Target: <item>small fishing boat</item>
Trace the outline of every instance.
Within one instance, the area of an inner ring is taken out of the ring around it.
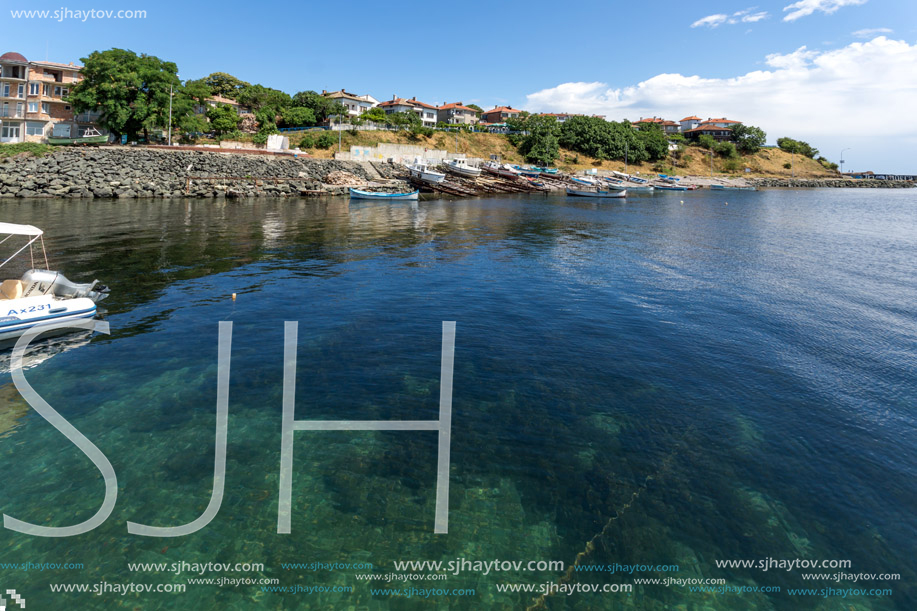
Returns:
[[[622,198],[626,197],[627,191],[603,191],[598,189],[594,190],[582,190],[574,189],[567,187],[565,193],[569,196],[576,196],[602,198]]]
[[[659,190],[682,191],[686,191],[690,190],[688,186],[669,184],[656,184],[654,188]]]
[[[539,167],[534,168],[537,169],[540,173],[544,174],[553,175],[557,174],[559,171],[557,168]]]
[[[4,279],[0,285],[0,342],[16,339],[31,329],[38,327],[48,327],[61,323],[92,318],[97,314],[96,303],[108,296],[108,289],[95,281],[85,284],[73,283],[59,272],[50,271],[42,236],[44,231],[34,226],[5,223],[0,223],[0,235],[6,235],[0,242],[4,243],[17,237],[25,237],[26,243],[0,264],[0,268],[28,250],[29,262],[34,262],[33,244],[40,240],[41,252],[44,256],[45,269],[29,269],[18,279]]]
[[[374,192],[361,190],[350,188],[350,198],[355,199],[394,200],[419,200],[419,190],[415,190],[411,192],[397,193]]]
[[[489,173],[500,176],[513,178],[520,175],[520,171],[516,169],[508,164],[501,164],[494,162],[488,162],[482,165],[483,170]]]
[[[633,176],[632,176],[628,179],[632,182],[640,184],[644,184],[648,182],[646,179],[641,178]]]
[[[654,191],[655,187],[652,185],[626,185],[619,187],[633,192],[637,192],[650,193]],[[612,189],[617,187],[610,186]]]
[[[466,177],[475,177],[480,176],[482,171],[481,168],[470,166],[464,158],[458,158],[456,159],[448,160],[444,162],[444,165],[447,170],[458,175]]]
[[[444,173],[435,171],[427,162],[419,159],[415,159],[414,163],[407,166],[412,177],[421,181],[434,184],[443,182],[446,176]]]
[[[728,190],[751,191],[757,191],[757,188],[753,186],[731,186],[715,184],[711,184],[710,187],[711,190]]]
[[[591,179],[586,178],[572,177],[571,175],[570,179],[577,183],[594,187],[597,185],[596,181]]]

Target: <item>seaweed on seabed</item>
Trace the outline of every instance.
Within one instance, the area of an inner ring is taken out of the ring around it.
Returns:
[[[624,503],[616,509],[606,522],[602,529],[586,542],[583,550],[578,553],[573,563],[568,566],[564,575],[558,580],[558,584],[570,583],[574,578],[576,567],[583,565],[595,551],[598,543],[602,540],[615,524],[637,501],[648,488],[650,482],[664,477],[671,469],[677,456],[686,447],[686,440],[694,431],[696,427],[691,425],[669,453],[663,459],[658,469],[653,473],[646,476],[641,484],[635,489]],[[527,607],[525,611],[534,611],[545,609],[546,599],[553,594],[550,592],[542,594],[534,600],[532,605]]]

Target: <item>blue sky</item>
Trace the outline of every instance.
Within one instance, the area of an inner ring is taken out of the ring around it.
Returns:
[[[916,159],[917,134],[904,116],[878,132],[881,139],[893,138],[899,154],[888,154],[888,141],[879,147],[874,129],[838,131],[837,121],[871,121],[917,104],[914,63],[906,75],[899,72],[917,51],[917,3],[912,0],[819,0],[738,2],[600,2],[589,0],[574,3],[527,1],[404,4],[352,1],[347,3],[235,2],[205,3],[135,0],[58,1],[8,0],[1,15],[3,51],[16,50],[30,59],[73,62],[95,49],[127,48],[177,62],[182,78],[197,78],[218,70],[289,92],[343,88],[383,100],[395,94],[436,104],[458,101],[489,107],[502,103],[533,110],[598,113],[616,119],[658,115],[677,120],[687,115],[726,116],[762,126],[772,142],[781,134],[808,139],[836,162],[841,148],[849,147],[848,168],[917,172],[917,162],[902,163],[901,158]],[[62,9],[146,10],[145,20],[91,19],[87,20],[13,19],[8,10]]]

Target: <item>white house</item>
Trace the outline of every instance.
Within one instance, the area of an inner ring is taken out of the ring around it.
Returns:
[[[371,109],[379,105],[379,101],[369,95],[359,96],[342,90],[332,92],[322,91],[323,96],[336,100],[347,108],[349,116],[357,117]]]

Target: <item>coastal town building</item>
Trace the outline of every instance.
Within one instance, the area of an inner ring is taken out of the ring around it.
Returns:
[[[732,133],[731,126],[725,126],[710,122],[704,122],[692,129],[685,131],[684,135],[689,138],[696,139],[703,135],[708,135],[719,141],[727,141],[731,139]],[[734,125],[739,122],[733,122]]]
[[[0,56],[0,142],[41,142],[52,136],[61,137],[75,137],[81,135],[98,120],[98,113],[83,113],[75,116],[67,99],[71,89],[80,79],[80,66],[51,62],[29,61],[19,53],[7,52]]]
[[[695,128],[699,127],[702,121],[699,117],[695,116],[688,116],[679,121],[680,127],[680,131],[684,133]]]
[[[400,98],[393,96],[392,100],[379,103],[378,107],[382,108],[386,114],[393,114],[401,112],[412,112],[420,116],[424,127],[435,127],[437,122],[437,112],[438,110],[436,106],[417,101],[415,96],[410,99]]]
[[[369,95],[362,95],[362,96],[347,92],[343,89],[332,92],[322,91],[323,96],[336,100],[347,108],[349,116],[356,117],[379,105],[379,101]]]
[[[522,111],[508,106],[495,106],[494,108],[483,112],[481,118],[481,123],[493,124],[502,123],[511,118],[518,118]]]
[[[658,125],[664,132],[667,136],[680,133],[681,131],[681,126],[680,124],[670,120],[665,120],[658,117],[654,117],[650,118],[642,118],[635,123],[634,125],[638,126],[646,123]]]
[[[473,125],[479,122],[476,110],[462,104],[462,102],[446,104],[445,102],[437,110],[437,122],[453,125]]]
[[[251,113],[251,109],[248,107],[241,104],[235,100],[217,95],[205,99],[206,105],[196,104],[194,105],[193,109],[196,114],[206,114],[209,108],[221,105],[227,105],[233,107],[239,115],[247,114]]]

